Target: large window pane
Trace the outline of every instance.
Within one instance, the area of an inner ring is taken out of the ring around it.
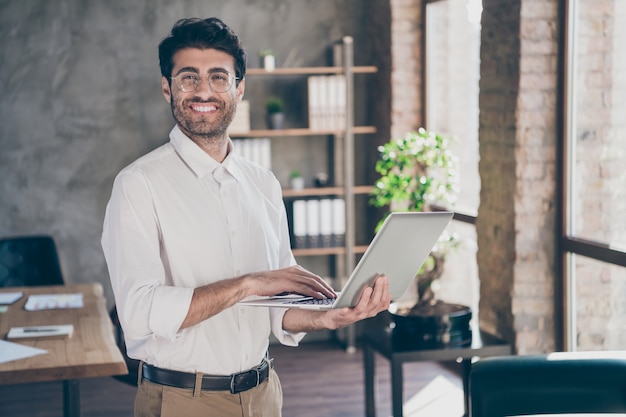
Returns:
[[[427,26],[426,39],[426,69],[427,119],[425,128],[456,137],[453,149],[460,158],[460,192],[456,210],[473,214],[477,212],[479,201],[480,181],[478,171],[478,111],[480,60],[480,16],[482,8],[480,0],[442,0],[427,4],[426,12]]]
[[[573,133],[574,137],[572,200],[571,235],[590,240],[607,243],[612,247],[626,249],[626,51],[624,43],[626,39],[626,2],[622,0],[578,0],[575,24],[575,74],[573,115],[574,119]]]
[[[574,288],[576,293],[575,308],[573,312],[576,318],[576,350],[622,350],[626,344],[626,268],[608,264],[578,255],[569,255],[573,257],[575,282]]]
[[[620,251],[626,250],[626,130],[626,51],[623,44],[626,39],[626,3],[622,0],[571,0],[568,9],[568,23],[572,30],[569,37],[571,44],[566,45],[569,57],[567,130],[566,186],[566,240],[572,238],[599,243],[596,248],[605,246]],[[566,306],[567,348],[582,350],[600,350],[623,349],[626,339],[626,268],[601,262],[581,255],[569,254],[566,262],[567,282]]]
[[[481,0],[439,0],[427,2],[426,11],[426,117],[425,128],[457,138],[452,149],[460,159],[459,197],[454,209],[459,212],[475,216],[479,205],[480,180],[478,172],[478,110],[480,59],[480,18],[482,9]],[[457,234],[461,242],[457,251],[448,255],[438,295],[443,301],[471,306],[476,321],[478,314],[479,284],[476,260],[476,231],[474,225],[455,221],[447,229],[452,233]]]

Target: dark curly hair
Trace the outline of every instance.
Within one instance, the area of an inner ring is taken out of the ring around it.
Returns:
[[[235,76],[240,80],[245,77],[246,67],[246,54],[237,35],[223,22],[215,17],[205,19],[193,18],[181,19],[175,23],[169,36],[162,40],[158,48],[161,74],[169,80],[174,66],[173,57],[179,50],[186,48],[208,49],[210,48],[226,52],[235,59]]]

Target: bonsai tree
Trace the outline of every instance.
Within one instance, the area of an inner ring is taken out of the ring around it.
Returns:
[[[454,206],[458,192],[458,173],[457,169],[458,159],[449,148],[452,138],[421,128],[416,131],[406,133],[404,137],[392,140],[377,148],[380,155],[375,167],[380,176],[376,181],[371,196],[370,202],[374,207],[387,207],[388,211],[377,226],[377,231],[390,211],[430,211],[433,204],[440,204],[446,207]],[[457,237],[444,233],[417,275],[417,307],[421,304],[433,305],[436,303],[433,285],[442,273],[446,253],[457,244]]]

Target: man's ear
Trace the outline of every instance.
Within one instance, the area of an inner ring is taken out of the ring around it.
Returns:
[[[168,103],[171,103],[171,89],[170,84],[167,78],[163,76],[162,79],[162,93],[165,99]]]
[[[237,99],[240,103],[243,98],[245,89],[245,78],[241,80],[240,80],[238,85],[237,86]]]

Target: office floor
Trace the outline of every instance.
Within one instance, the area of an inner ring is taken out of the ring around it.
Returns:
[[[355,354],[348,354],[332,342],[303,343],[298,349],[272,345],[270,352],[276,360],[276,368],[282,383],[284,395],[283,417],[362,417],[364,413],[364,398],[362,353],[359,348]],[[462,415],[462,385],[456,364],[443,364],[424,362],[405,364],[405,416],[410,417],[436,416],[441,417],[458,417]],[[54,382],[12,385],[0,385],[0,417],[62,417],[62,384]],[[82,417],[132,417],[132,407],[135,388],[111,378],[95,378],[80,381]],[[376,357],[376,375],[377,415],[387,417],[391,412],[388,362],[380,357]]]

